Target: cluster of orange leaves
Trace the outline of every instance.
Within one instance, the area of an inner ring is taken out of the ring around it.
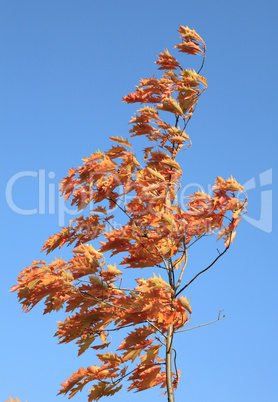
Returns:
[[[175,158],[180,150],[191,145],[190,137],[185,132],[186,125],[191,117],[200,96],[206,88],[206,79],[192,70],[183,70],[178,61],[167,50],[158,56],[159,70],[166,70],[161,78],[142,79],[135,91],[122,99],[127,103],[154,104],[142,107],[131,121],[130,137],[143,136],[150,142],[150,146],[144,149],[144,164],[139,162],[129,141],[118,137],[110,137],[117,145],[104,152],[97,151],[84,160],[83,166],[70,170],[68,175],[61,183],[61,190],[66,200],[71,197],[72,203],[82,210],[90,204],[108,203],[90,210],[89,216],[82,215],[71,221],[70,225],[48,239],[43,248],[47,253],[65,245],[74,245],[73,256],[68,262],[58,258],[50,263],[35,261],[21,272],[17,284],[11,291],[17,291],[24,310],[28,311],[43,299],[46,313],[63,308],[69,313],[74,313],[59,324],[56,335],[60,343],[77,342],[80,355],[89,348],[100,350],[110,347],[110,332],[132,326],[132,331],[126,336],[115,354],[109,352],[97,354],[100,364],[78,370],[62,386],[60,394],[74,395],[90,382],[95,382],[89,392],[89,402],[116,393],[122,386],[122,379],[127,378],[131,383],[129,390],[141,391],[156,385],[166,388],[165,358],[161,357],[161,348],[165,348],[163,337],[172,324],[174,332],[183,327],[189,320],[191,308],[185,297],[175,297],[175,288],[160,277],[155,275],[148,279],[137,279],[137,286],[133,289],[121,289],[119,282],[124,274],[114,265],[107,264],[103,254],[108,251],[113,255],[124,253],[121,264],[126,268],[161,267],[167,261],[172,263],[167,268],[178,271],[184,258],[185,249],[191,241],[207,233],[218,232],[218,238],[224,237],[226,248],[230,245],[246,203],[239,200],[235,194],[245,189],[232,177],[227,180],[218,177],[213,188],[213,196],[198,191],[190,197],[185,210],[176,202],[182,174],[180,165]],[[205,55],[205,43],[195,31],[181,26],[180,31],[182,42],[175,47],[182,53]],[[116,206],[123,212],[127,222],[116,230],[110,222],[113,218],[111,211]],[[163,112],[170,112],[185,125],[181,128],[167,123],[162,119]],[[131,201],[119,208],[123,195],[130,195]],[[173,375],[173,384],[176,389],[180,374],[177,370]],[[96,250],[90,242],[100,238],[101,247]],[[128,365],[138,359],[137,366],[128,373]],[[224,220],[226,214],[230,214],[227,226]],[[106,229],[110,223],[111,231]],[[101,343],[94,343],[98,338]]]

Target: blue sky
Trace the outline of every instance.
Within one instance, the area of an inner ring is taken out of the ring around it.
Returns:
[[[183,371],[175,400],[216,402],[249,401],[277,401],[277,329],[277,230],[276,226],[277,178],[277,20],[278,7],[275,1],[201,1],[196,2],[155,0],[151,1],[82,1],[64,0],[43,2],[3,0],[0,6],[0,44],[1,54],[0,75],[0,121],[2,144],[1,207],[4,223],[2,227],[1,334],[1,401],[12,395],[29,402],[66,401],[66,397],[56,397],[61,382],[80,367],[95,364],[94,354],[90,352],[78,358],[76,345],[58,345],[53,335],[61,314],[42,316],[43,306],[38,306],[30,314],[23,314],[15,294],[9,293],[10,287],[15,284],[19,271],[34,259],[46,258],[40,251],[45,239],[73,216],[74,211],[65,209],[58,196],[58,184],[70,168],[81,164],[81,159],[98,149],[105,150],[110,145],[109,136],[128,136],[128,123],[136,108],[121,101],[122,97],[132,91],[140,79],[156,74],[155,56],[166,48],[170,51],[179,40],[179,24],[194,28],[207,43],[207,59],[202,73],[208,80],[208,89],[201,99],[195,114],[187,129],[194,145],[179,160],[184,172],[182,184],[190,193],[198,187],[208,191],[218,174],[226,178],[232,174],[241,184],[247,184],[249,200],[248,214],[240,226],[233,246],[213,268],[193,283],[186,294],[192,298],[192,326],[216,319],[220,308],[227,317],[216,324],[177,335],[178,366]],[[217,253],[215,242],[210,238],[206,245],[195,248],[189,257],[187,280],[208,265]],[[166,400],[156,388],[142,394],[120,393],[121,400]],[[198,69],[200,58],[180,55],[181,65]],[[85,391],[72,399],[77,402],[86,401]],[[52,255],[70,257],[69,250]],[[140,141],[134,141],[139,150]]]

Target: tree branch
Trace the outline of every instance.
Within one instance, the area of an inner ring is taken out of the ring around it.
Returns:
[[[178,372],[176,360],[177,356],[177,353],[175,348],[173,348],[174,354],[174,362],[176,374],[177,378],[178,376]]]
[[[87,292],[83,291],[79,291],[79,293],[83,295],[83,297],[85,297],[84,295],[87,295],[91,297],[98,302],[100,302],[108,305],[112,307],[117,308],[124,310],[128,310],[127,308],[120,306],[114,305],[113,303],[109,302],[106,301],[98,298],[94,296]],[[145,320],[142,322],[146,322],[154,328],[166,339],[167,337],[158,327],[149,320]]]
[[[200,275],[205,272],[214,265],[219,258],[226,253],[230,246],[230,244],[229,244],[222,253],[219,254],[215,259],[208,267],[201,271],[182,288],[176,295],[177,296],[185,289]]]
[[[118,204],[117,202],[110,197],[107,198],[114,203],[121,211],[125,213],[125,214],[136,226],[138,228],[141,230],[140,226],[137,223],[127,212],[126,210],[119,205]],[[167,265],[164,258],[159,252],[157,248],[156,248],[158,255],[163,261],[165,265],[165,269],[168,271]],[[152,254],[144,244],[140,240],[140,245],[148,252]],[[149,238],[149,237],[147,233],[144,233],[144,235],[142,234],[139,236],[144,237],[146,237],[148,240]],[[164,269],[163,267],[162,267],[158,264],[156,264],[158,267]]]
[[[187,250],[188,249],[193,245],[195,244],[193,243],[195,243],[207,234],[203,233],[203,234],[195,239],[192,243],[187,246]]]
[[[174,393],[172,379],[172,342],[174,325],[171,325],[168,330],[167,334],[166,343],[166,382],[167,390],[168,402],[174,402]]]
[[[177,283],[175,287],[175,291],[177,290],[180,285],[181,282],[184,274],[185,269],[187,265],[188,259],[188,253],[185,245],[185,259],[180,275]]]
[[[204,66],[206,55],[206,46],[204,45],[203,59],[202,62],[200,69],[199,69],[197,74],[199,75],[199,74],[203,68]]]
[[[213,321],[206,323],[195,326],[184,330],[180,330],[175,332],[176,333],[184,332],[188,331],[201,327],[209,325],[214,323],[226,317],[224,316],[226,315],[220,316],[220,315],[223,310],[220,310],[219,313],[219,315],[217,319]]]

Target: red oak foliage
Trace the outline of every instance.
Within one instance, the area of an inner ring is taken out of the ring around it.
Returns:
[[[138,102],[144,105],[131,120],[131,137],[143,136],[151,143],[144,151],[143,162],[139,161],[130,141],[117,137],[110,137],[115,144],[106,152],[96,152],[83,160],[83,165],[75,169],[71,168],[68,175],[61,183],[61,191],[79,210],[90,209],[87,215],[83,214],[72,221],[58,233],[47,239],[42,249],[48,253],[65,245],[73,245],[73,255],[70,260],[56,259],[50,263],[35,261],[21,272],[16,286],[11,289],[17,293],[25,311],[30,311],[39,301],[44,300],[46,313],[64,308],[69,315],[64,322],[60,322],[56,334],[60,343],[76,342],[79,348],[79,355],[91,348],[102,352],[97,354],[100,364],[78,369],[62,386],[60,394],[74,395],[88,383],[92,383],[88,401],[97,401],[103,396],[112,395],[119,391],[125,377],[131,384],[127,390],[141,391],[157,385],[167,389],[166,372],[166,341],[171,327],[171,337],[189,321],[191,312],[190,303],[185,296],[178,296],[186,286],[180,289],[183,272],[187,262],[187,249],[198,239],[207,234],[217,233],[218,239],[223,238],[226,250],[231,243],[247,201],[237,199],[237,193],[245,190],[233,177],[226,180],[220,177],[216,179],[212,195],[198,191],[189,197],[186,208],[182,208],[177,201],[182,171],[176,158],[180,150],[191,146],[191,141],[185,129],[207,84],[206,79],[192,70],[184,70],[175,58],[166,50],[157,57],[158,70],[165,70],[161,78],[154,77],[143,79],[133,92],[123,98],[126,103]],[[117,266],[107,263],[104,255],[107,251],[112,256],[122,254],[120,265],[124,268],[154,268],[167,277],[167,281],[154,274],[149,279],[138,278],[136,287],[132,289],[121,288],[123,273]],[[180,31],[182,42],[175,47],[183,53],[205,55],[205,43],[195,31],[181,26]],[[112,331],[124,331],[128,326],[129,330],[115,353],[109,352]],[[114,228],[112,211],[116,206],[126,221],[118,229]],[[173,388],[177,387],[180,371],[170,372]],[[175,118],[176,124],[172,125],[164,120],[169,114]],[[96,249],[91,243],[99,239],[100,247]],[[127,196],[130,201],[123,204],[122,199]],[[92,209],[92,204],[100,204]]]

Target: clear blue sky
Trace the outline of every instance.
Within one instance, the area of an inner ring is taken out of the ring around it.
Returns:
[[[42,305],[23,315],[15,294],[9,294],[10,287],[15,284],[18,272],[34,260],[44,258],[40,251],[44,240],[70,218],[58,198],[58,183],[67,174],[68,168],[80,165],[81,159],[98,149],[108,149],[110,135],[127,137],[129,121],[136,107],[122,103],[121,98],[133,90],[139,79],[156,74],[155,56],[167,47],[170,52],[179,39],[177,31],[180,24],[194,28],[207,43],[207,59],[203,73],[208,80],[208,89],[201,99],[194,117],[187,129],[194,143],[180,161],[184,172],[183,183],[191,193],[195,183],[207,190],[218,174],[226,178],[232,174],[242,184],[247,183],[249,200],[247,219],[241,223],[233,246],[213,269],[196,280],[186,294],[192,298],[192,326],[216,319],[219,309],[224,309],[226,318],[218,323],[177,336],[178,366],[183,371],[175,400],[195,402],[275,402],[278,398],[277,304],[277,210],[277,119],[277,23],[278,7],[276,1],[174,1],[157,0],[125,1],[61,0],[57,1],[3,0],[0,6],[0,113],[2,174],[1,179],[2,240],[1,317],[1,372],[0,401],[7,400],[10,394],[28,402],[66,401],[66,397],[56,397],[61,382],[80,367],[95,364],[94,354],[89,352],[78,359],[76,345],[58,345],[53,335],[61,314],[42,316]],[[191,255],[187,275],[188,280],[209,263],[217,253],[215,243],[209,239],[205,252],[200,252],[197,245]],[[138,401],[143,398],[147,401],[167,400],[159,395],[159,388],[134,395],[123,391],[110,400]],[[197,68],[200,61],[197,57],[180,56],[183,66]],[[86,401],[87,395],[85,391],[72,399],[77,402]],[[66,250],[54,254],[66,258],[71,254]]]

